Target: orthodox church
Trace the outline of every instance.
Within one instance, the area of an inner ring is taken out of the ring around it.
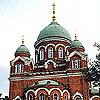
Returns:
[[[85,49],[81,42],[77,39],[77,36],[75,36],[75,40],[72,40],[69,32],[64,28],[56,21],[55,10],[55,4],[53,4],[53,15],[51,23],[42,30],[41,30],[36,42],[34,43],[35,53],[35,63],[31,57],[30,51],[28,49],[25,45],[24,41],[22,41],[22,43],[17,49],[15,53],[15,58],[11,61],[10,62],[10,75],[9,79],[10,83],[9,90],[9,100],[97,100],[97,97],[92,97],[89,90],[90,86],[85,74],[85,71],[88,67],[88,57],[86,53],[85,54]]]

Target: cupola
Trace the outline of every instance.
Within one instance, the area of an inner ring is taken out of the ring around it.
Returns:
[[[82,50],[83,52],[85,49],[83,45],[77,38],[76,33],[75,35],[75,40],[72,41],[71,45],[71,49],[75,50],[73,49],[80,51]]]
[[[51,40],[49,41],[56,40],[67,40],[71,41],[71,37],[68,31],[59,24],[56,20],[55,12],[56,14],[55,10],[55,6],[56,6],[54,2],[53,7],[53,11],[52,22],[42,30],[41,30],[39,35],[37,39],[37,41],[46,40]]]
[[[19,56],[30,57],[30,53],[27,47],[25,46],[24,41],[25,40],[22,40],[22,44],[16,49],[15,56]]]
[[[72,42],[71,47],[74,48],[84,48],[82,44],[79,40],[75,40],[73,41]]]
[[[52,22],[41,31],[38,37],[37,41],[44,40],[70,40],[71,42],[71,38],[69,32],[59,24],[58,23],[53,21],[54,22]]]

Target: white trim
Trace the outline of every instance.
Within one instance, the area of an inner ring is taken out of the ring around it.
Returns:
[[[51,40],[40,40],[35,42],[34,47],[36,47],[38,44],[42,42],[51,41]],[[69,44],[71,44],[71,40],[60,40],[60,41],[68,42]],[[55,41],[55,40],[52,40],[52,41]],[[59,40],[56,40],[56,41],[59,41]]]
[[[75,51],[71,53],[68,57],[69,61],[70,59],[70,58],[76,54],[80,56],[80,58],[81,56],[83,60],[84,56],[79,52]]]
[[[68,94],[68,100],[70,100],[70,92],[69,94],[68,90],[63,90],[63,94],[67,92]]]
[[[82,99],[83,100],[83,98],[82,94],[81,94],[78,92],[76,92],[73,97],[73,100],[75,99],[75,96],[80,96]]]
[[[53,90],[58,90],[60,92],[61,96],[63,96],[63,92],[58,88],[52,88],[51,90],[50,88],[49,95],[50,95]]]
[[[45,69],[49,68],[48,67],[48,62],[52,62],[54,64],[54,68],[56,68],[56,63],[52,60],[47,60],[49,61],[45,62]]]
[[[16,56],[18,57],[14,58],[15,59],[11,61],[11,66],[14,66],[14,63],[20,59],[20,60],[24,62],[24,64],[29,66],[32,61],[32,65],[33,63],[33,59],[32,58],[24,57]],[[34,65],[33,64],[33,66],[34,66]]]
[[[64,47],[65,50],[65,45],[61,44],[57,44],[55,47],[56,50],[58,46]]]
[[[29,92],[33,92],[35,95],[34,90],[31,89],[27,91],[25,95],[26,95],[26,100]]]
[[[14,81],[27,80],[38,79],[42,79],[53,78],[57,78],[68,77],[81,76],[82,76],[82,73],[80,72],[76,73],[67,73],[67,76],[66,74],[62,74],[50,75],[45,75],[39,76],[38,74],[38,76],[24,77],[10,77],[9,79],[10,81]],[[35,73],[34,73],[35,75],[37,74]]]
[[[55,50],[55,44],[49,44],[45,46],[45,50],[47,50],[47,47],[52,46],[53,46]]]
[[[13,60],[11,61],[11,65],[14,66],[14,63],[20,59],[21,61],[25,62],[23,58],[19,56],[18,56]]]
[[[43,90],[45,90],[49,95],[49,90],[45,88],[38,88],[35,92],[35,96],[37,96],[38,91]]]
[[[65,49],[65,50],[69,48],[70,48],[70,46],[66,46]]]
[[[15,100],[20,99],[21,100],[20,96],[16,96],[16,98],[12,100]]]
[[[45,48],[43,49],[46,50],[45,47],[45,46],[39,46],[38,51],[39,52],[41,48]]]
[[[100,97],[96,95],[96,96],[91,97],[90,100],[93,100],[95,98],[100,98]]]

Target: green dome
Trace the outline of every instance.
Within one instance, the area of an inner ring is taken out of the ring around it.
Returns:
[[[74,40],[73,42],[72,40],[71,47],[74,48],[84,48],[82,44],[79,40]]]
[[[23,44],[21,45],[19,45],[21,46],[17,48],[16,53],[29,53],[30,55],[30,53],[27,47]]]
[[[56,22],[51,22],[48,26],[43,29],[40,33],[37,40],[39,41],[40,40],[60,40],[58,39],[63,40],[64,38],[64,40],[68,39],[66,40],[71,40],[71,38],[69,32],[65,29],[59,24]]]

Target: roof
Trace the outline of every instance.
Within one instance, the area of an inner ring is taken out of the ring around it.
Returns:
[[[17,48],[15,53],[29,53],[30,55],[30,53],[27,47],[23,44],[21,45]]]
[[[84,48],[82,44],[79,40],[74,40],[73,42],[72,40],[71,47],[74,48]]]
[[[39,35],[37,40],[39,41],[40,40],[57,40],[62,39],[67,40],[65,39],[70,40],[71,40],[71,38],[69,32],[59,24],[56,22],[52,22],[42,30]]]

